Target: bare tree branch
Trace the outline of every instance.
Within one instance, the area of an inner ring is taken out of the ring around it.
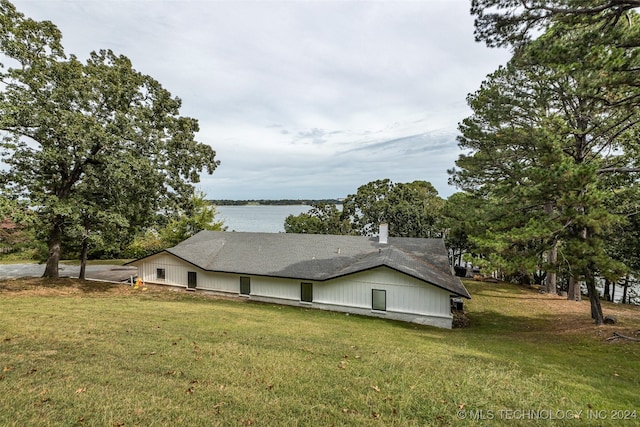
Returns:
[[[598,170],[599,175],[600,174],[609,173],[636,173],[640,172],[640,167],[610,167],[606,168],[603,168]]]

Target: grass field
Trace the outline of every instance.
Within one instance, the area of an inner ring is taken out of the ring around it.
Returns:
[[[618,326],[594,327],[589,318],[589,302],[575,303],[509,284],[467,283],[473,299],[465,304],[470,320],[469,328],[449,330],[321,311],[248,302],[156,288],[138,291],[126,286],[69,280],[48,281],[34,279],[0,282],[0,426],[53,425],[146,426],[158,425],[351,426],[371,425],[416,426],[522,425],[561,426],[587,425],[640,426],[640,342],[607,339],[615,332],[633,337],[640,328],[640,307],[604,305],[605,313],[618,316]]]

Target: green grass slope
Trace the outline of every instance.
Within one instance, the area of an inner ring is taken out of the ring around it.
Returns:
[[[0,282],[0,426],[51,425],[150,426],[157,425],[356,426],[581,425],[640,425],[640,343],[626,340],[607,340],[615,331],[630,336],[640,329],[639,307],[604,306],[606,314],[616,314],[620,324],[596,328],[590,323],[588,302],[576,303],[506,284],[467,283],[473,299],[466,304],[471,325],[466,329],[446,330],[343,314],[249,302],[157,288],[135,290],[126,286],[71,280],[46,281],[35,279]]]

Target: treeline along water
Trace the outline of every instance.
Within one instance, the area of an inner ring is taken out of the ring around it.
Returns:
[[[217,214],[216,219],[223,221],[228,231],[249,232],[268,232],[273,233],[284,232],[284,223],[287,216],[292,215],[298,215],[302,213],[307,212],[312,208],[308,205],[239,205],[235,206],[223,205],[216,207]]]
[[[217,206],[233,206],[256,205],[271,205],[290,206],[307,205],[330,204],[341,204],[343,199],[277,199],[275,200],[269,199],[234,200],[223,199],[219,200],[206,200],[210,203]]]

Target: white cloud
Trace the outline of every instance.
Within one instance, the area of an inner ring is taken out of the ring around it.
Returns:
[[[395,181],[430,180],[443,195],[448,195],[446,169],[451,168],[459,153],[455,141],[456,124],[469,113],[465,103],[466,94],[477,89],[486,75],[507,59],[507,52],[488,49],[473,41],[473,24],[467,0],[428,0],[411,2],[201,1],[109,1],[17,0],[13,3],[30,18],[53,21],[61,29],[66,50],[83,58],[91,51],[107,47],[131,58],[135,68],[158,79],[170,92],[183,99],[183,114],[199,119],[201,130],[197,139],[213,146],[222,165],[211,177],[203,176],[201,187],[211,198],[246,198],[341,197],[374,179],[390,178]]]

